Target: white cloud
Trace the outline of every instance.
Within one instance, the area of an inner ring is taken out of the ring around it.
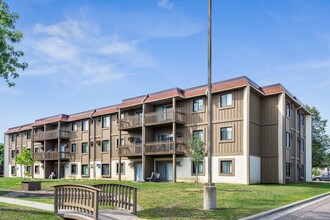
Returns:
[[[87,24],[72,20],[68,20],[57,24],[47,25],[37,23],[34,27],[34,36],[25,41],[24,46],[27,53],[29,67],[28,71],[21,73],[27,76],[31,75],[46,76],[50,79],[78,89],[84,86],[90,86],[102,84],[112,81],[119,80],[128,75],[128,73],[137,68],[144,67],[149,67],[153,65],[153,59],[138,49],[136,40],[123,40],[116,36],[101,36],[98,31],[90,31],[99,29],[93,24]]]
[[[158,6],[166,9],[172,9],[174,5],[171,1],[170,3],[170,0],[159,0],[158,2]]]

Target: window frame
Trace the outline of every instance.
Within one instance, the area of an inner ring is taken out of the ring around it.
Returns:
[[[101,152],[104,153],[109,153],[110,151],[110,140],[102,140],[101,145]],[[108,143],[107,150],[104,150],[103,148],[104,144],[103,146],[104,142],[107,142]]]
[[[121,167],[123,167],[123,169],[121,173],[121,175],[125,175],[125,162],[121,162]],[[120,163],[116,162],[116,175],[119,175],[118,168],[119,168],[118,164]]]
[[[81,164],[81,176],[89,176],[89,165],[87,164]],[[87,166],[87,174],[82,173],[84,172],[84,171],[83,167],[86,166]]]
[[[27,130],[26,133],[26,139],[29,140],[32,138],[32,131],[31,130]]]
[[[16,166],[11,166],[11,176],[16,176],[17,175],[16,172],[17,174]],[[13,173],[13,171],[14,171],[14,172]]]
[[[235,176],[235,158],[219,158],[218,163],[218,175],[221,176]],[[231,162],[232,169],[232,173],[222,173],[221,170],[222,170],[221,168],[222,162]]]
[[[198,99],[194,99],[192,103],[193,103],[193,111],[192,111],[193,113],[204,112],[204,99],[202,98],[196,98]],[[197,104],[198,108],[199,109],[195,109],[195,104],[196,100],[197,102],[201,101],[202,103],[201,107],[202,107],[200,110],[200,103]]]
[[[101,126],[103,129],[111,127],[110,126],[110,116],[102,116],[101,119]]]
[[[205,176],[205,159],[202,160],[198,163],[201,164],[202,164],[202,170],[201,174],[200,172],[198,172],[198,176]],[[195,162],[191,161],[191,176],[196,176],[196,173],[194,171],[194,163]]]
[[[286,162],[285,171],[286,178],[291,178],[291,163],[290,162]]]
[[[40,166],[39,165],[35,165],[34,168],[34,174],[40,174]],[[37,169],[36,170],[36,168],[37,168]]]
[[[71,132],[77,132],[78,130],[78,126],[77,121],[75,121],[71,123]]]
[[[291,148],[291,133],[286,131],[286,141],[285,139],[286,143],[286,148]]]
[[[89,147],[88,142],[82,142],[81,145],[81,154],[88,154],[89,152]],[[83,148],[84,149],[83,147],[85,143],[87,147],[87,151],[85,152],[84,152]]]
[[[11,150],[11,159],[15,159],[17,155],[17,150]]]
[[[82,127],[81,125],[81,131],[83,132],[87,132],[89,129],[89,120],[88,119],[86,120],[82,120],[81,123]]]
[[[78,170],[77,167],[78,167],[76,163],[74,163],[70,165],[70,169],[71,175],[77,175],[78,174]],[[72,172],[72,167],[75,166],[75,172]],[[86,165],[87,165],[87,164],[86,163]]]
[[[201,139],[203,142],[205,138],[204,137],[204,130],[202,129],[196,129],[198,130],[193,130],[192,133],[192,137],[195,137],[195,134],[198,133],[202,133],[202,135],[197,135],[202,138]]]
[[[286,101],[285,108],[285,114],[287,118],[290,118],[291,116],[291,103],[288,101]]]
[[[220,98],[219,109],[233,108],[234,106],[234,94],[233,92],[230,92],[226,93],[220,94]],[[224,107],[222,104],[222,97],[225,96],[226,96],[226,104]],[[231,105],[228,105],[228,101],[227,96],[230,95],[231,95]]]
[[[72,153],[77,153],[77,143],[71,143],[71,150],[70,148],[71,152]],[[75,146],[75,151],[73,151],[73,146]]]
[[[234,133],[235,129],[234,130],[235,126],[233,125],[222,125],[224,126],[220,126],[219,129],[219,134],[220,138],[219,142],[222,143],[234,142],[235,140],[235,136],[234,138],[235,132]],[[231,139],[222,139],[222,129],[226,129],[227,128],[231,128]]]
[[[110,164],[108,163],[102,163],[101,166],[101,176],[104,176],[102,177],[106,176],[110,176]],[[103,166],[106,165],[108,166],[108,173],[107,174],[103,174]]]

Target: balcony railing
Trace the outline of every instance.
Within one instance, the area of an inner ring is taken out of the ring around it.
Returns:
[[[184,144],[180,143],[178,143],[177,142],[175,152],[174,149],[174,142],[165,141],[163,142],[150,142],[145,144],[145,153],[146,155],[163,154],[174,154],[172,153],[183,154],[184,152]]]
[[[42,152],[34,153],[34,158],[39,161],[50,160],[58,160],[60,158],[62,160],[69,160],[70,158],[70,153],[68,152],[60,152],[59,154],[59,151],[51,151],[47,152]]]
[[[120,146],[119,149],[119,156],[137,156],[142,155],[142,145],[126,145],[124,146]]]
[[[130,116],[126,116],[124,119],[120,120],[119,125],[119,129],[125,130],[126,129],[130,129],[140,127],[142,126],[142,115],[134,115]]]
[[[170,111],[163,112],[163,111],[147,113],[145,115],[145,124],[148,125],[158,124],[171,123],[175,122],[178,123],[184,124],[186,119],[185,114],[181,112],[178,111],[174,112],[174,110],[168,110]]]
[[[39,141],[55,139],[61,138],[62,139],[69,139],[70,136],[69,132],[65,131],[59,131],[58,129],[54,129],[54,130],[43,131],[36,133],[33,134],[33,140],[35,141]]]

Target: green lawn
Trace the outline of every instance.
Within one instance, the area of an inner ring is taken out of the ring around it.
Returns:
[[[0,219],[3,220],[23,220],[21,219],[28,220],[34,220],[38,219],[47,220],[58,220],[63,219],[56,215],[52,212],[44,211],[42,211],[38,209],[30,208],[3,203],[0,202],[0,210],[1,215]]]
[[[180,218],[229,219],[236,219],[251,215],[278,207],[330,191],[330,184],[322,183],[304,183],[281,185],[251,185],[225,184],[216,184],[217,188],[217,205],[219,209],[215,211],[205,211],[202,209],[203,205],[203,190],[197,191],[193,190],[195,183],[144,183],[126,182],[124,181],[120,183],[138,187],[138,204],[145,209],[138,212],[138,216],[142,218],[150,218],[157,219],[169,218],[176,219]],[[93,180],[43,180],[41,189],[52,190],[52,186],[59,184],[71,183],[91,185],[99,183],[111,182],[109,181]],[[20,179],[0,178],[0,190],[9,189],[20,189]],[[50,203],[50,199],[35,198],[34,201]],[[111,181],[113,183],[118,183],[118,181]]]

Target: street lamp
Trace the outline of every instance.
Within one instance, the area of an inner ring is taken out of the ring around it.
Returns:
[[[214,184],[212,182],[212,138],[213,134],[212,123],[212,77],[211,79],[212,73],[212,34],[211,30],[212,26],[211,24],[212,6],[212,0],[208,0],[208,84],[207,95],[208,105],[207,114],[208,122],[207,137],[208,159],[208,182],[204,187],[204,210],[211,210],[216,209],[216,188]]]

